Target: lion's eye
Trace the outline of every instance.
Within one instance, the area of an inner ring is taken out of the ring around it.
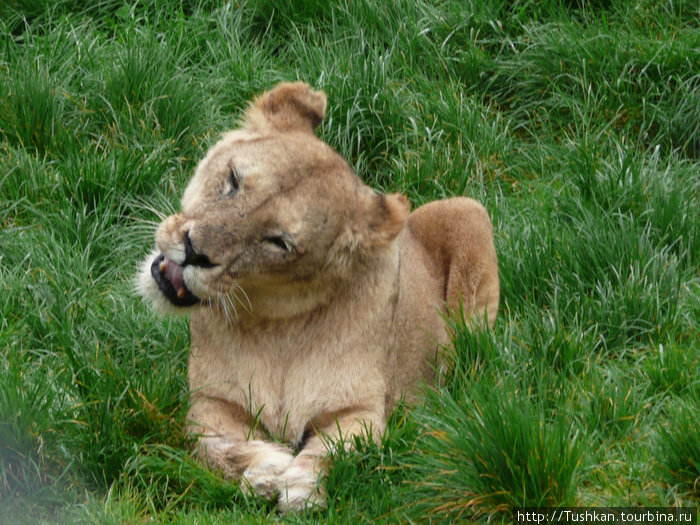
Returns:
[[[282,236],[271,236],[265,238],[264,241],[286,252],[289,252],[293,250],[293,246]]]
[[[237,173],[234,169],[230,169],[228,179],[226,183],[225,189],[225,193],[230,196],[234,195],[238,192],[240,185]]]

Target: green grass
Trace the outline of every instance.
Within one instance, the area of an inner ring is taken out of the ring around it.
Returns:
[[[78,2],[74,0],[11,0],[0,5],[0,419],[0,523],[259,523],[507,521],[514,505],[697,505],[699,499],[700,309],[700,10],[694,1],[625,0],[618,2],[468,0],[319,2],[171,0]],[[398,409],[380,446],[359,440],[355,451],[337,450],[327,484],[328,510],[280,518],[273,505],[250,497],[193,461],[185,431],[188,330],[183,319],[158,319],[133,291],[133,276],[161,215],[173,209],[197,161],[221,132],[233,126],[249,98],[279,81],[300,78],[329,93],[328,115],[319,132],[374,188],[406,193],[414,206],[445,196],[469,195],[485,203],[493,218],[502,284],[502,307],[493,331],[452,325],[454,343],[444,350],[452,366],[419,407]]]

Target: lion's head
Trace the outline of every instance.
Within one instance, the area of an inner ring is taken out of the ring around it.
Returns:
[[[344,280],[350,279],[359,264],[371,264],[372,257],[388,248],[405,224],[410,205],[403,196],[378,194],[362,183],[343,158],[315,135],[313,129],[324,119],[327,97],[302,82],[281,84],[256,99],[247,110],[241,128],[227,133],[212,147],[198,165],[182,199],[182,212],[168,217],[156,231],[156,250],[146,261],[139,278],[140,291],[162,311],[185,311],[199,305],[235,310],[263,309],[252,314],[266,317],[285,316],[313,306]]]

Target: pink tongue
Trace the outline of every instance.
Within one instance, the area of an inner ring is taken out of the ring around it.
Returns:
[[[166,257],[163,261],[166,263],[165,268],[165,274],[168,279],[172,284],[176,291],[185,288],[183,273],[183,268],[179,265]]]

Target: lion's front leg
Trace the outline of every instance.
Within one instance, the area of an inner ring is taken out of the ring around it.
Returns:
[[[245,412],[221,400],[199,397],[194,400],[188,416],[191,422],[190,431],[198,435],[196,451],[197,456],[210,467],[221,471],[227,479],[238,479],[242,481],[242,489],[247,490],[251,489],[261,496],[271,500],[277,494],[279,477],[291,464],[294,458],[289,449],[283,445],[256,438],[251,431],[250,420]]]
[[[251,491],[267,499],[273,499],[277,494],[280,477],[291,464],[294,458],[288,448],[279,444],[261,440],[241,441],[236,441],[220,436],[203,436],[198,438],[197,449],[197,454],[209,467],[222,471],[227,479],[237,479],[241,481],[241,488],[246,492]]]
[[[353,436],[359,435],[370,430],[374,439],[378,440],[384,431],[385,425],[382,409],[375,411],[354,411],[323,418],[324,421],[313,425],[314,434],[307,439],[303,448],[278,479],[278,507],[283,512],[317,506],[326,507],[326,496],[322,481],[328,466],[328,448],[341,439],[346,447],[352,446]]]

